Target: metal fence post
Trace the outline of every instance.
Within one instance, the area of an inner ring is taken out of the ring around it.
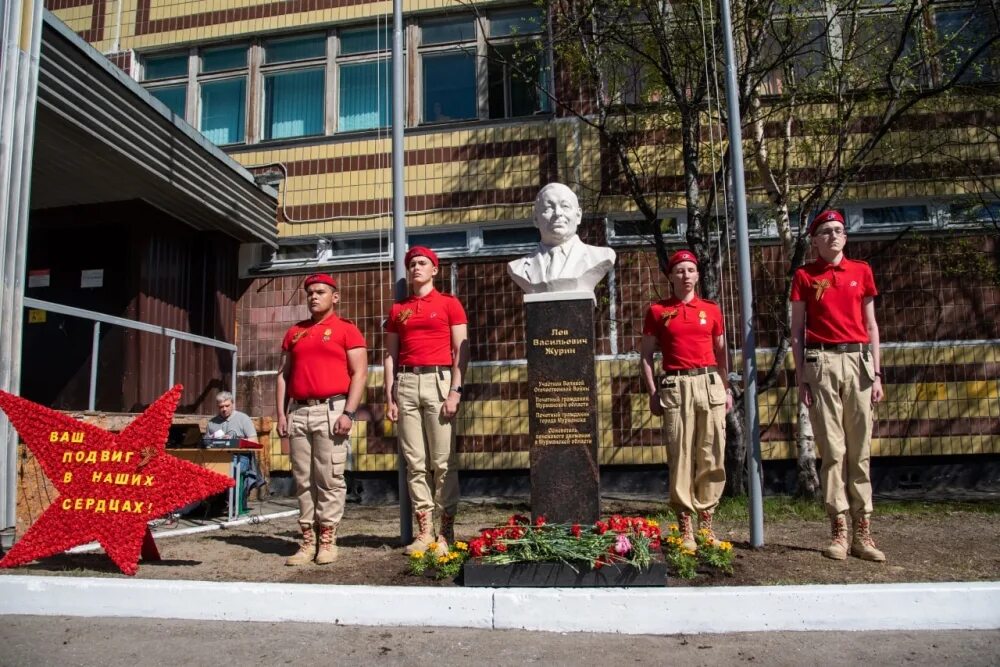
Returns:
[[[168,385],[168,390],[174,386],[175,376],[176,345],[176,338],[170,338],[169,364]]]
[[[88,410],[92,412],[96,410],[96,394],[98,370],[98,362],[100,343],[100,321],[95,321],[93,326],[92,355],[90,375]]]

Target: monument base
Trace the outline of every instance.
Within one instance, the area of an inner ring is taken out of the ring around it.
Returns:
[[[529,428],[532,440],[529,456],[532,512],[533,519],[543,516],[551,523],[569,523],[592,524],[600,517],[600,501],[595,379],[594,304],[591,298],[580,298],[581,292],[525,295],[529,404]]]
[[[472,558],[463,565],[463,585],[467,587],[566,587],[662,587],[667,585],[667,566],[660,554],[656,554],[649,568],[640,569],[628,564],[605,565],[599,569],[591,569],[590,563],[578,563],[575,570],[565,563],[516,563],[503,565],[480,562]]]

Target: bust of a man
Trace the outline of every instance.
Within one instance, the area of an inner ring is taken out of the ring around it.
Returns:
[[[508,263],[508,273],[518,286],[527,294],[578,291],[593,293],[595,287],[614,265],[615,253],[611,248],[587,245],[580,240],[577,230],[582,218],[582,211],[575,193],[562,183],[550,183],[539,191],[534,206],[534,222],[541,234],[541,242],[533,253]]]

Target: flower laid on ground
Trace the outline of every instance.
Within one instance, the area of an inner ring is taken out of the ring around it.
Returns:
[[[729,574],[733,573],[733,552],[731,543],[711,538],[707,530],[700,530],[695,536],[697,551],[690,550],[683,547],[683,539],[677,525],[671,523],[667,534],[663,541],[665,558],[672,567],[676,576],[685,579],[690,579],[696,577],[698,565],[710,566]]]
[[[574,524],[551,524],[542,516],[537,517],[534,524],[526,517],[513,514],[504,525],[480,531],[479,536],[469,541],[469,554],[485,563],[500,564],[535,562],[560,562],[568,564],[576,570],[582,566],[597,569],[609,564],[622,563],[644,568],[649,566],[655,553],[662,547],[659,523],[642,517],[628,517],[614,515],[587,528]]]
[[[469,556],[469,546],[464,542],[457,541],[450,545],[447,554],[438,556],[436,552],[438,547],[437,543],[431,543],[426,551],[414,551],[409,555],[408,568],[410,573],[416,575],[432,574],[436,579],[453,578],[461,571],[462,566]]]

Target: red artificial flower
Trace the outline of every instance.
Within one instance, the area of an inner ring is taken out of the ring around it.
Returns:
[[[535,526],[538,527],[544,526],[546,523],[546,517],[543,515],[539,515],[535,520]]]
[[[572,535],[578,539],[581,537],[581,529],[580,524],[576,523],[572,525],[571,531]]]
[[[474,557],[480,557],[487,553],[488,553],[488,547],[485,540],[482,538],[477,538],[470,541],[469,546],[471,555]]]
[[[507,546],[506,544],[502,542],[498,542],[498,543],[494,545],[494,549],[499,553],[503,553],[507,551]]]
[[[133,575],[137,572],[139,558],[159,560],[148,522],[177,508],[232,487],[233,479],[169,455],[164,448],[174,411],[181,397],[182,387],[176,384],[119,433],[115,434],[5,392],[0,392],[0,406],[60,493],[0,562],[0,567],[12,567],[64,551],[95,539],[124,574]]]
[[[595,530],[597,534],[601,535],[605,534],[608,530],[608,525],[602,521],[595,522]]]

